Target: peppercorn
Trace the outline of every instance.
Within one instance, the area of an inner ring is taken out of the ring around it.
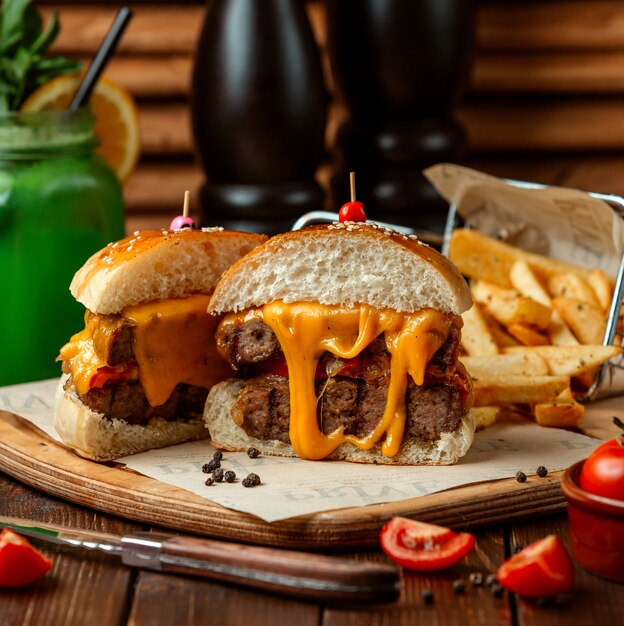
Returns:
[[[261,484],[261,480],[259,476],[255,473],[251,473],[246,477],[254,484],[252,485],[256,486]]]
[[[248,478],[246,478],[242,480],[242,486],[246,488],[250,488],[254,486],[253,482]]]
[[[223,479],[224,477],[225,482],[230,483],[234,482],[236,475],[234,471],[230,470],[229,470],[224,473]]]
[[[485,582],[486,586],[491,586],[494,584],[498,582],[497,578],[495,574],[490,574],[486,577]]]
[[[211,486],[214,482],[214,478],[212,477],[208,477],[205,482],[206,487],[207,486]]]
[[[490,591],[492,595],[493,596],[498,598],[502,596],[504,590],[502,585],[500,583],[496,582],[490,586]]]
[[[547,467],[543,466],[539,466],[536,471],[536,475],[541,478],[546,477],[548,473]]]
[[[224,477],[224,473],[223,469],[219,468],[216,468],[213,472],[213,477],[216,482],[222,482]]]
[[[478,586],[482,585],[484,581],[482,572],[473,572],[469,574],[469,579],[472,585],[477,586]]]
[[[527,478],[526,474],[524,472],[520,471],[518,471],[515,477],[517,482],[522,483],[526,482]]]
[[[422,589],[421,592],[421,596],[423,600],[423,602],[427,605],[429,605],[433,604],[434,600],[434,594],[432,590],[430,589]]]
[[[212,459],[211,461],[203,466],[202,469],[205,473],[209,473],[213,471],[221,466],[221,464],[220,460],[216,459]]]
[[[213,457],[215,460],[219,460],[219,461],[223,459],[223,455],[222,451],[218,450],[214,453]]]
[[[254,447],[249,447],[247,451],[247,455],[251,458],[253,459],[257,458],[260,454],[260,452]]]
[[[457,594],[463,594],[465,589],[465,585],[463,580],[462,579],[458,579],[454,581],[453,581],[452,585],[453,591]]]

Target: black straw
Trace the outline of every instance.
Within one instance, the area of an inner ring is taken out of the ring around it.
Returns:
[[[108,63],[114,53],[127,25],[132,17],[132,11],[127,7],[122,7],[118,12],[110,28],[100,46],[76,92],[69,107],[71,111],[74,111],[88,102],[91,96],[93,90],[102,72]]]

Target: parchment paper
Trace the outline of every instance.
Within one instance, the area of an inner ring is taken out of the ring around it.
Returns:
[[[468,454],[457,465],[430,467],[404,467],[365,465],[334,461],[317,462],[263,456],[252,460],[244,453],[224,453],[223,468],[236,471],[238,481],[205,486],[201,466],[212,458],[214,450],[207,441],[194,442],[139,454],[119,460],[128,467],[145,475],[192,492],[231,509],[247,512],[269,522],[309,513],[317,513],[339,508],[398,501],[462,485],[515,476],[517,470],[523,470],[533,481],[536,468],[542,464],[551,471],[560,470],[585,457],[601,442],[596,439],[559,429],[549,429],[529,423],[501,423],[478,433]],[[57,379],[0,388],[0,408],[26,418],[54,439],[60,441],[53,427],[53,404]],[[624,400],[617,398],[588,407],[587,420],[599,435],[608,432],[610,416],[621,408]],[[250,472],[256,472],[264,483],[254,488],[243,488],[240,482]]]
[[[438,164],[425,170],[424,174],[445,199],[456,206],[459,214],[473,227],[490,236],[500,236],[510,243],[527,250],[593,269],[599,268],[615,278],[624,248],[624,223],[609,204],[578,190],[554,186],[536,189],[519,187],[478,171],[452,164]]]

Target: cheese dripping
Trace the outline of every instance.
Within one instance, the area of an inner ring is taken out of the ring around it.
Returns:
[[[406,392],[409,375],[419,387],[423,384],[427,363],[447,339],[452,321],[452,316],[430,309],[407,313],[386,309],[379,309],[363,304],[351,308],[313,303],[287,303],[277,301],[245,312],[227,315],[221,323],[219,334],[228,325],[235,325],[258,318],[273,330],[284,353],[289,375],[290,409],[290,441],[297,455],[302,458],[314,460],[325,458],[343,443],[349,442],[364,450],[369,450],[385,436],[381,449],[384,455],[391,457],[398,453],[403,439],[406,415]],[[384,413],[380,421],[370,433],[362,437],[344,433],[345,425],[325,435],[318,426],[317,403],[314,386],[315,374],[318,360],[325,351],[344,359],[353,359],[383,332],[391,360],[390,381]]]

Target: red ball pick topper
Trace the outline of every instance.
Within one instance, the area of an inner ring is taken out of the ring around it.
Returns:
[[[344,204],[340,209],[338,214],[340,223],[349,222],[364,222],[367,220],[363,203],[355,200],[355,172],[350,172],[351,201]]]

